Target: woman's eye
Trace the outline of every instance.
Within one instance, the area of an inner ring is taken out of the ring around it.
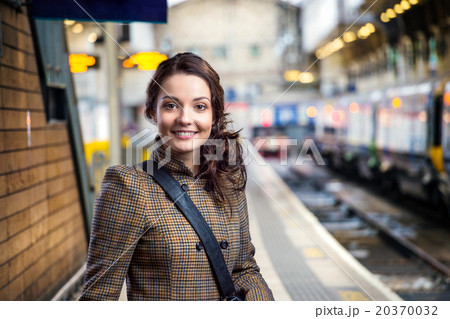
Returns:
[[[166,105],[165,103],[165,108],[170,110],[178,108],[177,107],[177,105],[173,103],[167,103]]]
[[[206,106],[202,104],[198,104],[197,106],[196,104],[196,108],[200,110],[205,110],[207,107]]]

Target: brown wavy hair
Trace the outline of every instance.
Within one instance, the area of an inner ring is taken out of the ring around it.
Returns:
[[[196,75],[206,81],[211,92],[211,99],[213,114],[213,125],[209,139],[221,140],[222,143],[220,160],[207,160],[208,155],[216,155],[216,145],[202,145],[200,149],[200,161],[199,176],[206,179],[206,189],[213,191],[215,199],[220,202],[227,198],[226,193],[227,189],[244,191],[247,180],[247,176],[242,154],[243,152],[242,146],[239,140],[239,132],[231,131],[227,129],[227,125],[232,122],[229,119],[229,113],[225,113],[224,96],[224,91],[220,83],[220,77],[210,64],[197,55],[188,52],[184,53],[180,53],[162,62],[158,67],[146,90],[146,108],[145,113],[148,119],[153,119],[151,115],[156,113],[156,100],[162,85],[167,78],[176,74]]]

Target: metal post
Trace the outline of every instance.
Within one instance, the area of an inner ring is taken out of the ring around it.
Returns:
[[[105,36],[105,40],[107,71],[108,94],[110,134],[109,159],[109,163],[112,165],[122,163],[121,152],[121,135],[120,110],[119,89],[118,85],[119,77],[117,54],[117,32],[116,23],[107,22],[105,28],[108,34]]]

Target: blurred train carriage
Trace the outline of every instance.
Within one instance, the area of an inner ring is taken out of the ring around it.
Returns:
[[[319,112],[316,122],[315,138],[323,156],[331,168],[375,182],[386,192],[392,194],[403,194],[427,201],[433,206],[433,214],[439,218],[448,218],[450,210],[450,109],[450,82],[446,78],[373,91],[369,94],[357,94],[345,95],[323,101],[319,108]]]
[[[310,99],[306,101],[288,102],[282,102],[277,104],[272,107],[268,107],[269,103],[259,104],[252,105],[250,118],[259,118],[261,123],[254,123],[251,134],[252,138],[252,144],[256,146],[260,155],[266,158],[278,158],[282,159],[292,155],[298,156],[304,140],[314,137],[314,120],[312,116],[308,116],[308,108],[313,108],[314,117],[317,111]],[[293,144],[294,140],[297,143]]]
[[[356,171],[359,175],[369,179],[375,179],[377,166],[378,163],[374,149],[374,136],[375,132],[374,117],[376,108],[374,102],[376,97],[380,95],[378,91],[368,97],[353,95],[340,97],[333,100],[328,100],[319,107],[320,111],[318,118],[316,120],[316,140],[323,156],[331,167],[340,170],[351,173]]]
[[[375,125],[376,129],[375,145],[380,159],[379,169],[381,174],[383,187],[389,191],[409,194],[425,200],[429,198],[435,187],[435,173],[432,167],[428,151],[430,141],[429,137],[433,128],[432,119],[429,115],[432,107],[433,93],[433,87],[431,82],[393,88],[387,90],[377,112]]]
[[[338,99],[333,100],[326,100],[321,103],[318,103],[318,107],[319,113],[315,120],[315,138],[322,156],[326,162],[331,168],[342,169],[344,165],[342,161],[343,157],[342,151],[343,152],[345,145],[344,135],[346,134],[345,115],[345,108],[339,108]]]

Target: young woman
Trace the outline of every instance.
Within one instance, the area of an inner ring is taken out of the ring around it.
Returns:
[[[236,289],[244,300],[273,300],[273,295],[260,273],[254,258],[255,249],[250,239],[245,191],[246,175],[238,133],[227,131],[227,115],[224,111],[224,95],[219,76],[209,64],[198,56],[191,53],[181,53],[161,63],[147,89],[146,115],[158,125],[159,139],[164,144],[152,153],[152,160],[160,164],[182,185],[208,224],[217,240]],[[120,166],[112,166],[106,171],[100,196],[96,203],[91,235],[84,288],[80,300],[118,300],[126,276],[128,300],[221,300],[219,291],[203,246],[193,228],[172,201],[150,175],[135,166]]]

